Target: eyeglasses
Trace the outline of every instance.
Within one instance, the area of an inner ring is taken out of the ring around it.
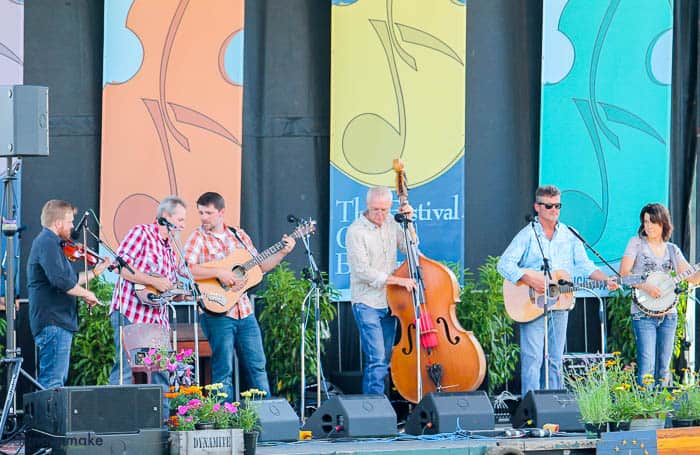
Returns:
[[[553,208],[557,209],[561,209],[562,205],[562,203],[556,203],[552,204],[548,203],[537,202],[538,205],[546,207],[544,208],[548,210],[549,210]]]

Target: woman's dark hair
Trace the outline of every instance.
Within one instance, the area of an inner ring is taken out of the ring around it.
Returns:
[[[662,228],[662,238],[665,242],[669,240],[673,231],[673,226],[670,219],[670,215],[668,209],[663,205],[659,203],[650,203],[643,207],[640,213],[640,226],[638,230],[638,235],[641,237],[646,237],[646,234],[644,230],[644,215],[648,212],[651,223],[661,224]]]

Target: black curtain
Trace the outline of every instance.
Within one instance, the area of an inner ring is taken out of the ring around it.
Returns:
[[[699,53],[698,30],[699,20],[697,0],[677,0],[674,5],[673,68],[672,111],[671,130],[670,208],[675,228],[674,238],[684,252],[689,253],[691,232],[690,217],[690,203],[693,183],[696,175],[694,164],[698,153],[698,134],[700,125],[698,115],[698,96],[700,92],[698,57]],[[690,262],[695,262],[697,258],[689,258]]]

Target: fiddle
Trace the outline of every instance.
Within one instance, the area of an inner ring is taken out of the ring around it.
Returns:
[[[75,242],[71,240],[64,240],[62,243],[62,247],[64,254],[68,259],[69,261],[74,262],[78,260],[84,260],[86,259],[89,266],[93,267],[103,260],[96,252],[95,252],[81,243]]]

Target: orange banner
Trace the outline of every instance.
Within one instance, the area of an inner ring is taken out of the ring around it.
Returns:
[[[108,0],[105,4],[105,24],[101,179],[100,194],[103,234],[109,243],[118,242],[134,224],[153,222],[158,201],[170,193],[182,197],[188,204],[187,234],[198,225],[195,200],[204,191],[218,191],[227,201],[228,223],[237,225],[239,221],[241,168],[243,34],[244,0],[210,0],[204,1],[176,0]]]

